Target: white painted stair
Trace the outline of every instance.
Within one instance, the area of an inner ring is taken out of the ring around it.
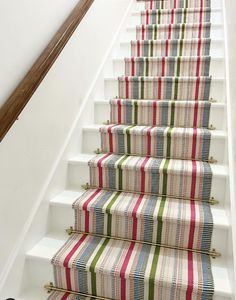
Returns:
[[[124,74],[124,56],[130,56],[130,40],[135,38],[135,26],[140,23],[139,14],[139,10],[144,7],[144,3],[137,3],[131,15],[130,21],[121,36],[119,47],[116,47],[107,63],[103,73],[105,77],[100,79],[92,93],[94,96],[94,120],[93,124],[84,126],[82,130],[82,152],[68,160],[68,173],[66,185],[66,189],[60,194],[50,201],[50,210],[48,218],[48,234],[26,254],[25,277],[28,283],[23,285],[22,293],[19,299],[24,300],[42,300],[47,298],[47,295],[43,289],[43,286],[53,280],[53,270],[50,262],[56,251],[61,247],[68,237],[65,231],[68,227],[72,226],[74,221],[74,212],[72,208],[72,204],[82,193],[81,185],[89,181],[89,171],[88,162],[94,154],[94,150],[100,147],[99,127],[105,121],[109,119],[109,99],[117,96],[117,76]],[[215,286],[215,300],[228,300],[233,299],[234,294],[230,281],[230,275],[228,271],[227,251],[230,228],[230,223],[226,211],[228,200],[228,185],[227,146],[225,87],[224,38],[222,10],[220,0],[212,0],[213,4],[212,20],[211,69],[212,80],[211,97],[218,101],[212,104],[210,118],[210,123],[217,129],[212,131],[212,138],[210,151],[210,155],[219,161],[217,164],[212,164],[213,179],[211,195],[219,201],[219,205],[212,206],[212,211],[214,224],[212,244],[214,248],[222,254],[220,258],[212,259],[212,267]]]

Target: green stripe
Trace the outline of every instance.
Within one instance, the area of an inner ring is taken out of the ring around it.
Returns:
[[[186,23],[187,11],[185,7],[184,12],[184,18],[183,23]]]
[[[167,175],[167,173],[169,162],[171,160],[167,159],[166,159],[164,164],[163,173],[163,183],[162,194],[165,195],[166,195],[167,191],[167,178],[168,180]]]
[[[175,80],[174,91],[174,99],[177,100],[178,94],[178,77],[177,77],[173,80]]]
[[[160,247],[155,247],[155,250],[153,259],[150,273],[149,278],[149,291],[148,300],[153,300],[154,298],[155,280],[155,276],[157,268],[158,261],[160,252]]]
[[[180,68],[181,58],[179,57],[177,57],[177,69],[176,73],[178,73],[175,75],[179,77],[180,75]]]
[[[144,77],[141,77],[141,99],[144,99]]]
[[[153,40],[151,40],[150,43],[150,56],[153,57]]]
[[[149,76],[149,59],[147,58],[145,58],[145,76]]]
[[[158,10],[158,24],[160,24],[161,16],[161,12],[162,11]]]
[[[118,169],[119,175],[118,174],[119,178],[119,189],[122,190],[122,168],[121,168],[123,163],[128,157],[128,155],[127,155],[123,156],[123,158],[119,161],[118,165]]]
[[[186,6],[184,7],[188,8],[188,0],[186,0]]]
[[[166,156],[169,157],[170,157],[170,154],[171,150],[170,152],[171,148],[171,133],[172,129],[170,126],[167,132],[167,151]]]
[[[154,40],[158,39],[157,38],[157,25],[154,25]]]
[[[138,114],[138,105],[137,101],[134,101],[134,124],[137,124]]]
[[[185,24],[182,24],[181,37],[181,39],[184,39],[185,33]]]
[[[134,127],[136,126],[134,125],[130,125],[132,126],[127,127],[125,131],[125,132],[127,136],[127,153],[130,154],[131,152],[131,143],[130,134],[130,130]]]
[[[106,212],[108,216],[107,229],[107,235],[111,236],[111,225],[112,221],[111,208],[118,198],[121,193],[122,192],[116,192],[114,196],[111,199],[109,203],[106,208]]]
[[[92,291],[92,295],[97,295],[96,282],[96,278],[95,267],[97,263],[109,241],[109,239],[105,239],[103,243],[99,249],[96,255],[91,263],[89,270],[91,273],[91,283]]]
[[[170,126],[174,126],[175,112],[175,102],[173,101],[171,101],[171,115]]]
[[[183,48],[183,40],[180,40],[179,43],[179,56],[182,56]]]

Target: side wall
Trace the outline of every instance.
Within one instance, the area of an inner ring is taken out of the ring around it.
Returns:
[[[54,34],[72,9],[79,0],[23,0],[22,1],[16,0],[0,0],[0,34],[1,38],[0,73],[0,106],[5,102],[7,98],[48,43]]]
[[[81,125],[75,130],[79,115],[82,114],[83,123],[89,123],[93,116],[93,110],[92,99],[97,95],[90,95],[89,102],[87,98],[92,84],[101,69],[101,65],[107,56],[115,35],[125,14],[133,0],[96,0],[61,54],[22,113],[1,144],[0,151],[0,215],[0,235],[5,238],[1,238],[0,277],[0,293],[2,297],[15,297],[18,293],[24,262],[24,253],[45,234],[47,227],[48,205],[50,198],[65,188],[66,180],[67,158],[79,151],[81,147],[80,138]],[[66,150],[67,144],[71,145]],[[53,175],[57,169],[56,176]]]

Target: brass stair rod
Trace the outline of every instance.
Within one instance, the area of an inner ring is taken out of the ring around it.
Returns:
[[[73,227],[68,228],[70,229],[65,229],[69,236],[70,235],[74,233],[83,234],[97,237],[106,238],[123,241],[139,243],[140,244],[146,244],[152,246],[156,246],[164,248],[172,249],[177,250],[186,251],[195,253],[208,255],[212,257],[213,258],[219,257],[222,255],[214,249],[213,249],[210,251],[203,251],[195,249],[186,248],[182,247],[168,245],[157,243],[153,243],[145,241],[136,240],[125,238],[118,237],[112,236],[103,235],[101,234],[89,233],[73,229]]]
[[[157,194],[146,192],[141,192],[125,190],[120,189],[104,188],[90,186],[89,183],[85,183],[87,184],[81,186],[84,190],[93,189],[100,189],[106,191],[122,192],[127,193],[138,194],[151,196],[164,197],[168,198],[181,200],[188,201],[195,201],[207,203],[214,205],[219,204],[219,201],[212,197],[211,198],[207,200],[195,198],[186,198],[178,196],[169,195]]]

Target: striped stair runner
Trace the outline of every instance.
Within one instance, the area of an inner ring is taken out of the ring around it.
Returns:
[[[49,300],[89,300],[97,297],[118,300],[192,300],[212,300],[214,293],[214,284],[211,269],[210,255],[213,226],[213,220],[210,205],[212,170],[208,161],[211,141],[211,133],[208,128],[211,104],[209,98],[211,84],[210,61],[211,0],[150,0],[143,3],[146,10],[140,12],[141,25],[136,27],[136,40],[131,42],[131,58],[124,58],[125,64],[124,76],[118,77],[118,98],[110,100],[110,123],[100,127],[101,141],[101,153],[89,160],[90,180],[89,188],[73,204],[75,220],[73,233],[52,260],[55,278],[55,285],[59,288],[88,295],[73,295],[67,292],[57,291],[50,295]]]

